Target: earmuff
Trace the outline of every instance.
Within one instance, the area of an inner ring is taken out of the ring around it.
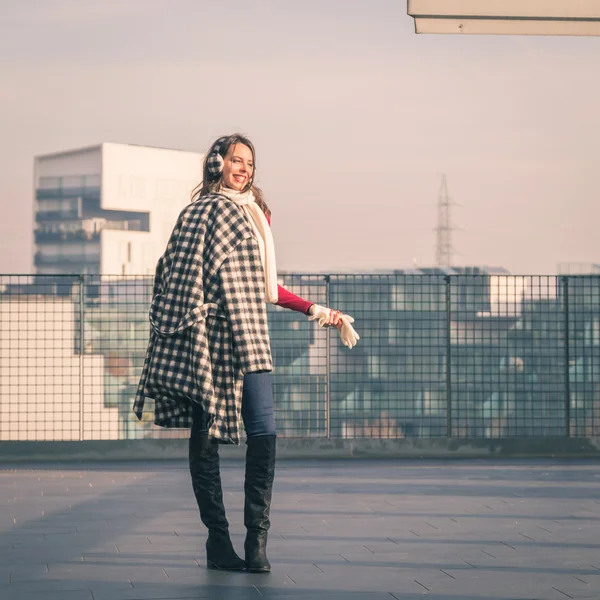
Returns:
[[[213,177],[218,177],[223,173],[224,161],[221,151],[227,144],[230,139],[230,136],[225,136],[220,138],[216,141],[210,154],[207,159],[207,167],[209,174]],[[256,169],[254,168],[252,173],[251,182],[253,182],[256,174]]]
[[[222,155],[219,153],[229,139],[230,138],[226,136],[218,139],[215,143],[213,147],[212,151],[207,160],[207,167],[208,171],[211,176],[217,177],[221,174],[223,170],[224,162]]]

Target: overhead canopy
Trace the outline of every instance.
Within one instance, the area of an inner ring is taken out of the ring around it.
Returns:
[[[595,36],[600,35],[600,0],[408,0],[408,14],[414,18],[416,33],[534,35],[554,35]]]

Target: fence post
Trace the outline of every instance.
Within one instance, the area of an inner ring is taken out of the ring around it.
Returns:
[[[569,316],[570,312],[569,301],[569,280],[568,276],[563,276],[562,281],[563,285],[564,301],[564,354],[565,370],[564,374],[565,380],[565,394],[564,405],[565,427],[565,433],[566,437],[570,437],[571,414],[570,413],[570,398],[571,394],[570,383],[570,330]]]
[[[447,408],[446,423],[446,437],[452,438],[452,379],[451,342],[451,283],[450,276],[446,275],[444,279],[446,284],[445,303],[446,331],[446,404]]]
[[[325,327],[326,335],[326,394],[325,398],[326,408],[326,439],[330,439],[331,429],[331,417],[330,410],[331,412],[330,395],[330,336],[329,329],[331,328]],[[325,285],[325,306],[330,307],[330,275],[324,275]]]
[[[79,302],[79,325],[80,329],[79,336],[80,345],[79,352],[80,357],[79,364],[79,440],[83,442],[84,436],[84,425],[83,421],[84,401],[84,387],[83,383],[84,369],[84,354],[85,350],[84,327],[84,301],[85,279],[85,275],[79,275],[79,292],[78,296]]]

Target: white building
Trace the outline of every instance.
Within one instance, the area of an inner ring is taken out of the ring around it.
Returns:
[[[0,303],[0,417],[0,441],[63,441],[119,439],[119,416],[117,408],[105,406],[104,373],[104,356],[96,354],[80,354],[76,347],[77,332],[75,319],[77,307],[71,300],[50,296],[15,297],[5,296]]]
[[[135,274],[153,274],[158,258],[162,254],[179,213],[190,200],[190,193],[202,179],[202,157],[199,153],[114,143],[104,143],[95,146],[35,157],[34,177],[35,195],[34,267],[37,274],[107,274],[112,275]]]

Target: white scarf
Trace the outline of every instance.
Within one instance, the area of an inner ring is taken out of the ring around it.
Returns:
[[[225,187],[221,187],[218,192],[240,205],[251,225],[258,242],[262,264],[265,276],[265,300],[270,303],[276,304],[278,300],[278,290],[276,265],[274,244],[271,230],[265,214],[255,201],[252,191],[241,192]]]

